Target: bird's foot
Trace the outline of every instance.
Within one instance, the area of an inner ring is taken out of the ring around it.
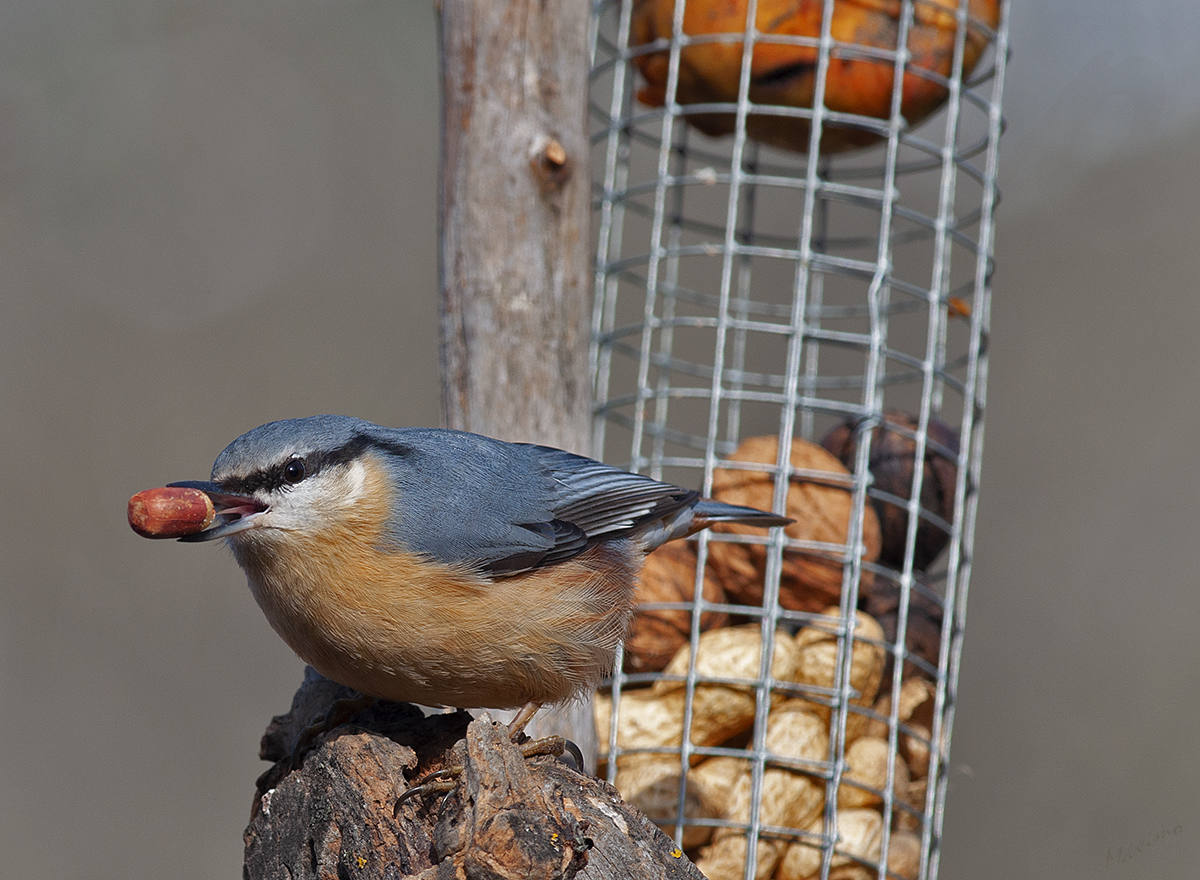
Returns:
[[[572,741],[556,735],[552,735],[536,739],[530,739],[526,738],[521,742],[514,741],[522,751],[523,756],[527,759],[538,756],[547,755],[564,758],[568,757],[574,765],[573,769],[580,773],[584,772],[584,759],[581,751],[577,745]]]
[[[458,764],[428,773],[424,776],[414,785],[405,790],[398,798],[394,808],[394,815],[397,815],[402,804],[407,800],[417,797],[435,793],[447,793],[455,788],[457,784],[457,778],[463,773],[463,767]]]

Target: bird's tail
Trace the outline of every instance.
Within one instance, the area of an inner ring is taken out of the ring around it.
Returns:
[[[710,499],[702,499],[697,502],[692,511],[692,521],[693,531],[700,530],[716,523],[738,523],[765,528],[788,525],[795,521],[791,518],[750,507],[730,504]]]
[[[718,523],[738,523],[765,528],[791,524],[792,519],[754,508],[729,504],[709,499],[694,500],[697,493],[690,493],[690,497],[684,497],[684,503],[663,519],[644,525],[637,535],[643,552],[649,553],[666,542],[686,537]]]

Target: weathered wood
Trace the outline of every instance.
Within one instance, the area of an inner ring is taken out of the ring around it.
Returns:
[[[512,440],[531,440],[587,453],[590,422],[590,377],[587,366],[588,311],[590,300],[589,170],[585,122],[587,79],[586,33],[589,6],[585,3],[546,4],[529,0],[442,0],[441,9],[443,108],[441,188],[441,364],[447,425]]]
[[[250,880],[340,880],[347,877],[435,880],[523,880],[527,878],[599,880],[637,878],[702,880],[702,876],[666,836],[604,782],[579,774],[557,758],[541,757],[526,761],[509,739],[506,728],[486,717],[471,721],[463,712],[426,717],[409,705],[378,702],[304,746],[305,731],[354,693],[309,671],[289,713],[274,719],[262,741],[262,757],[276,762],[260,779],[245,842],[244,876]],[[453,791],[409,798],[396,810],[397,798],[411,782],[434,769],[461,766]]]
[[[588,3],[545,4],[531,0],[442,0],[440,20],[443,106],[440,225],[441,365],[446,425],[510,440],[534,441],[585,454],[589,452],[591,384],[587,355],[591,293],[590,180],[586,127]],[[534,735],[560,734],[574,741],[592,764],[596,750],[589,700],[541,710],[529,730]]]

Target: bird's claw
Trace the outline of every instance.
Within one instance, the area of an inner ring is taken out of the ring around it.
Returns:
[[[516,743],[523,756],[527,759],[539,756],[560,756],[565,752],[567,742],[562,736],[552,735],[536,739],[528,739],[523,742]]]
[[[459,764],[432,772],[421,778],[416,785],[410,787],[399,796],[394,807],[393,814],[397,816],[403,803],[412,798],[432,793],[447,793],[453,790],[457,783],[457,777],[461,775],[463,768]]]

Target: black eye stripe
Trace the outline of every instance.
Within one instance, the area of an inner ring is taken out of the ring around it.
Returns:
[[[219,480],[218,484],[227,491],[239,494],[253,494],[259,491],[272,492],[296,484],[318,472],[319,468],[311,464],[312,456],[308,458],[294,457],[278,465],[240,477],[230,477]],[[300,472],[295,471],[298,464]]]
[[[341,446],[331,450],[312,452],[302,456],[294,456],[278,464],[243,476],[223,478],[217,481],[222,488],[232,493],[251,495],[258,491],[272,492],[312,477],[326,468],[348,463],[360,457],[364,450],[372,447],[382,449],[393,455],[404,455],[409,450],[397,444],[382,443],[364,435],[358,435]],[[286,470],[296,462],[301,462],[304,475],[298,480],[289,478]]]

